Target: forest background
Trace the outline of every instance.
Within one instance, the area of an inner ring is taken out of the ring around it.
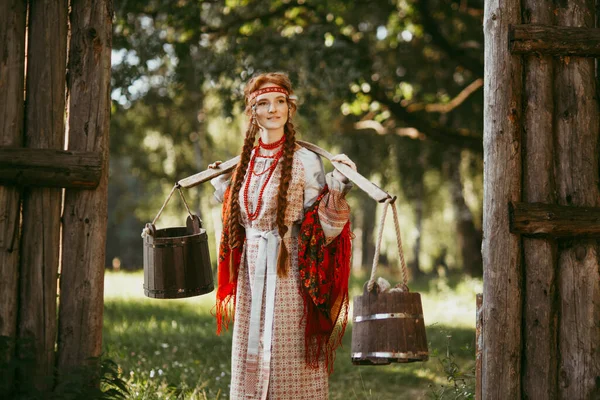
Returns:
[[[294,120],[301,139],[318,144],[333,153],[346,153],[357,165],[360,173],[397,197],[405,254],[413,278],[453,274],[482,276],[481,246],[483,141],[483,35],[481,27],[483,0],[388,0],[366,1],[316,0],[275,1],[255,0],[128,0],[115,3],[112,72],[112,111],[110,149],[109,218],[106,267],[129,270],[142,268],[141,228],[153,219],[176,181],[205,169],[209,163],[234,157],[241,149],[247,118],[243,113],[243,85],[255,72],[284,71],[290,76],[299,100],[299,111]],[[381,206],[356,187],[349,196],[354,239],[353,268],[355,273],[371,267]],[[220,231],[220,206],[215,200],[209,183],[184,191],[191,208],[200,215],[209,233],[212,259],[216,261],[216,244]],[[392,223],[386,225],[379,265],[395,268],[398,259]],[[186,214],[183,206],[175,196],[157,223],[158,227],[182,225]]]
[[[356,1],[328,0],[122,0],[115,3],[112,70],[108,240],[106,258],[108,271],[106,275],[103,344],[105,355],[115,361],[129,391],[128,399],[202,399],[227,397],[230,366],[231,336],[216,337],[214,319],[210,314],[215,295],[179,300],[144,299],[142,287],[142,243],[140,234],[144,224],[153,220],[175,182],[203,170],[214,160],[228,160],[240,152],[247,120],[243,112],[243,85],[255,73],[279,70],[290,74],[300,106],[294,122],[301,139],[317,144],[333,153],[346,153],[357,165],[359,173],[397,197],[404,250],[411,274],[410,289],[422,293],[430,362],[359,368],[350,363],[351,322],[337,355],[334,374],[330,377],[330,398],[418,399],[474,399],[475,294],[482,291],[481,229],[483,189],[483,0],[386,0]],[[383,208],[356,187],[349,194],[353,232],[353,268],[350,284],[351,297],[359,296],[372,266],[377,226]],[[209,183],[183,191],[192,210],[200,215],[209,234],[209,245],[214,268],[221,228],[221,211]],[[400,280],[394,224],[387,220],[377,271],[395,284]],[[181,200],[174,196],[156,224],[158,228],[182,225],[187,214]]]

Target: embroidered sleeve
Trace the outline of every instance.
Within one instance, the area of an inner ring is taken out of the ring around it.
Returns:
[[[226,189],[229,187],[231,181],[232,173],[226,173],[217,177],[212,179],[210,182],[215,189],[214,197],[221,203],[223,203],[223,200]]]
[[[322,160],[318,155],[304,148],[296,152],[301,159],[305,173],[304,204],[305,214],[309,208],[311,208],[326,185],[329,187],[330,192],[327,193],[318,206],[318,210],[320,222],[325,238],[325,244],[328,244],[340,234],[349,218],[350,209],[345,199],[345,195],[353,187],[352,183],[344,183],[334,177],[333,173],[329,173],[325,176]]]
[[[349,219],[350,213],[350,208],[345,198],[346,195],[352,187],[352,183],[344,183],[336,179],[332,173],[328,173],[326,178],[327,185],[330,189],[320,203],[318,211],[321,224],[326,240],[326,244],[328,244],[339,235]]]
[[[317,155],[305,149],[302,149],[296,153],[300,156],[304,169],[305,178],[304,197],[304,202],[303,206],[305,212],[314,204],[317,198],[322,191],[325,185],[325,177],[323,165],[321,158]]]

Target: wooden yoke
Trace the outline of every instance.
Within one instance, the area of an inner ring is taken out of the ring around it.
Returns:
[[[311,143],[303,141],[296,141],[296,143],[317,154],[328,159],[336,169],[354,183],[376,201],[382,203],[392,196],[351,168],[341,162],[331,161],[333,155],[325,150]],[[232,171],[238,164],[240,157],[238,156],[221,164],[216,169],[208,169],[181,180],[177,182],[180,187],[187,188],[193,187],[221,175]]]

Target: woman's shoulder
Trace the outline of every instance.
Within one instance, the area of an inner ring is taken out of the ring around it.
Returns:
[[[302,162],[305,167],[309,164],[316,164],[318,167],[321,163],[320,156],[312,151],[307,149],[303,147],[296,143],[296,146],[294,156]]]
[[[297,146],[294,154],[294,158],[301,164],[304,171],[305,182],[324,182],[324,172],[322,160],[320,156],[312,151],[298,145]]]

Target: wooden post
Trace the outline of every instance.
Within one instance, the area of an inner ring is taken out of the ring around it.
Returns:
[[[44,390],[52,387],[51,378],[54,372],[54,352],[56,336],[56,300],[60,233],[61,189],[48,188],[28,189],[24,194],[23,205],[21,266],[18,324],[18,337],[25,339],[33,339],[36,368],[31,377],[39,389]],[[38,0],[30,2],[29,11],[28,48],[26,98],[26,127],[25,146],[33,148],[63,149],[64,141],[65,80],[67,37],[67,0]],[[31,356],[30,349],[23,348],[20,352],[20,357]]]
[[[484,202],[482,255],[484,268],[483,343],[484,348],[482,362],[482,391],[485,399],[518,399],[521,394],[521,329],[522,309],[520,237],[510,234],[507,207],[509,202],[519,201],[521,196],[521,157],[522,67],[520,57],[509,54],[508,34],[509,24],[520,24],[521,13],[520,0],[503,1],[489,0],[485,4],[484,17],[485,55],[484,100]]]
[[[523,238],[525,293],[523,305],[523,354],[522,389],[524,398],[553,400],[557,398],[557,321],[556,264],[556,242],[551,239]],[[524,57],[525,82],[524,126],[523,177],[523,200],[527,202],[555,203],[553,171],[554,152],[553,139],[553,64],[552,57],[531,54]],[[527,23],[552,24],[554,4],[552,0],[525,0],[523,6],[530,21],[522,21]]]
[[[69,63],[70,79],[68,87],[70,95],[69,106],[69,150],[98,152],[102,154],[103,166],[99,186],[94,190],[67,189],[65,194],[63,236],[63,254],[62,259],[58,349],[58,365],[61,370],[67,367],[84,364],[89,357],[98,357],[101,352],[106,232],[107,222],[107,200],[110,100],[110,81],[113,9],[111,0],[83,0],[73,2],[71,16],[71,43]]]
[[[25,47],[26,9],[25,0],[13,0],[0,2],[0,146],[21,146],[23,141],[24,69]],[[16,337],[17,317],[18,281],[18,269],[20,242],[19,222],[20,218],[20,191],[13,187],[0,186],[0,289],[0,336],[11,338]],[[13,371],[7,371],[6,375],[0,381],[0,393],[10,394],[10,390],[13,384]],[[14,355],[14,349],[11,345],[6,353],[0,355],[0,362],[9,361]]]
[[[560,243],[558,261],[558,289],[560,296],[558,346],[559,350],[558,379],[559,399],[591,399],[600,396],[598,381],[600,374],[600,276],[598,243],[593,239],[565,240]],[[555,94],[555,162],[558,203],[562,205],[587,206],[598,206],[600,195],[598,188],[599,144],[599,118],[597,88],[594,60],[590,58],[565,57],[558,60],[556,65]],[[568,2],[558,2],[557,11],[557,25],[593,28],[595,24],[594,1],[573,0]]]

